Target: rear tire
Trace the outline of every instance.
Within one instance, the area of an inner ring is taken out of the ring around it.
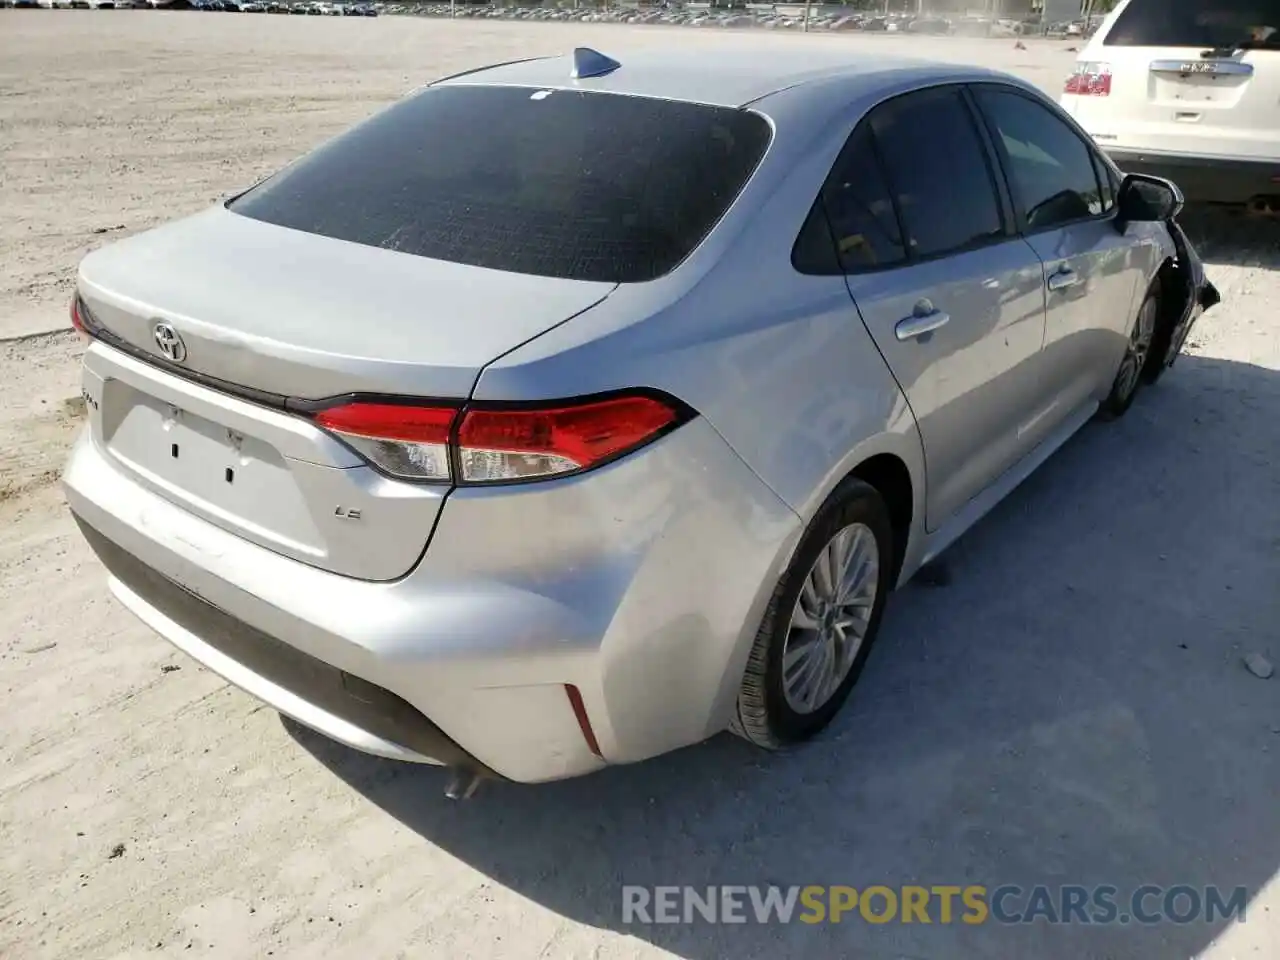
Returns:
[[[808,739],[826,727],[840,709],[860,675],[877,634],[895,568],[893,530],[886,504],[874,487],[853,478],[840,485],[815,516],[767,606],[746,667],[731,730],[762,748],[775,749]]]

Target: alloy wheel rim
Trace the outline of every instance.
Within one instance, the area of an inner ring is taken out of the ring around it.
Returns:
[[[805,577],[790,619],[782,653],[782,686],[787,705],[798,714],[810,714],[824,707],[847,677],[865,641],[877,594],[880,568],[879,546],[871,529],[859,521],[838,530],[819,553]]]
[[[1120,397],[1128,397],[1136,388],[1148,355],[1154,335],[1155,326],[1156,304],[1154,300],[1148,299],[1144,303],[1134,324],[1119,375],[1120,381]]]

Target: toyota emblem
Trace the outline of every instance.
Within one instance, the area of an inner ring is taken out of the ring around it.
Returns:
[[[186,357],[186,346],[180,335],[171,324],[163,322],[156,322],[153,331],[153,337],[161,353],[169,360],[176,363],[182,363]]]

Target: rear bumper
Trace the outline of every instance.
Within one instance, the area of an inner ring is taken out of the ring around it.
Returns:
[[[86,540],[107,569],[113,594],[129,609],[180,648],[241,687],[310,727],[331,730],[338,739],[371,754],[402,760],[429,760],[494,775],[412,706],[394,694],[283,643],[220,610],[150,568],[77,516],[76,520]]]
[[[1125,173],[1140,173],[1163,177],[1177,183],[1188,201],[1211,203],[1245,203],[1258,195],[1280,195],[1280,161],[1263,161],[1111,148],[1103,147],[1111,158]]]
[[[300,722],[358,750],[397,759],[458,765],[517,781],[538,782],[589,773],[609,763],[637,761],[704,739],[727,725],[753,635],[772,587],[800,531],[799,519],[749,471],[705,421],[695,420],[636,455],[580,477],[507,489],[456,490],[451,494],[424,559],[406,577],[392,582],[362,581],[320,570],[242,539],[176,506],[121,471],[86,430],[64,470],[64,488],[73,513],[107,569],[113,594],[150,627],[219,675]],[[585,735],[565,685],[578,688],[598,753]]]

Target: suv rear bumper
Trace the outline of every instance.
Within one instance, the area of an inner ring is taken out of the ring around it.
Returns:
[[[1124,173],[1140,173],[1162,177],[1176,182],[1189,202],[1243,204],[1260,195],[1280,195],[1280,161],[1242,159],[1111,148],[1103,146],[1107,153]]]

